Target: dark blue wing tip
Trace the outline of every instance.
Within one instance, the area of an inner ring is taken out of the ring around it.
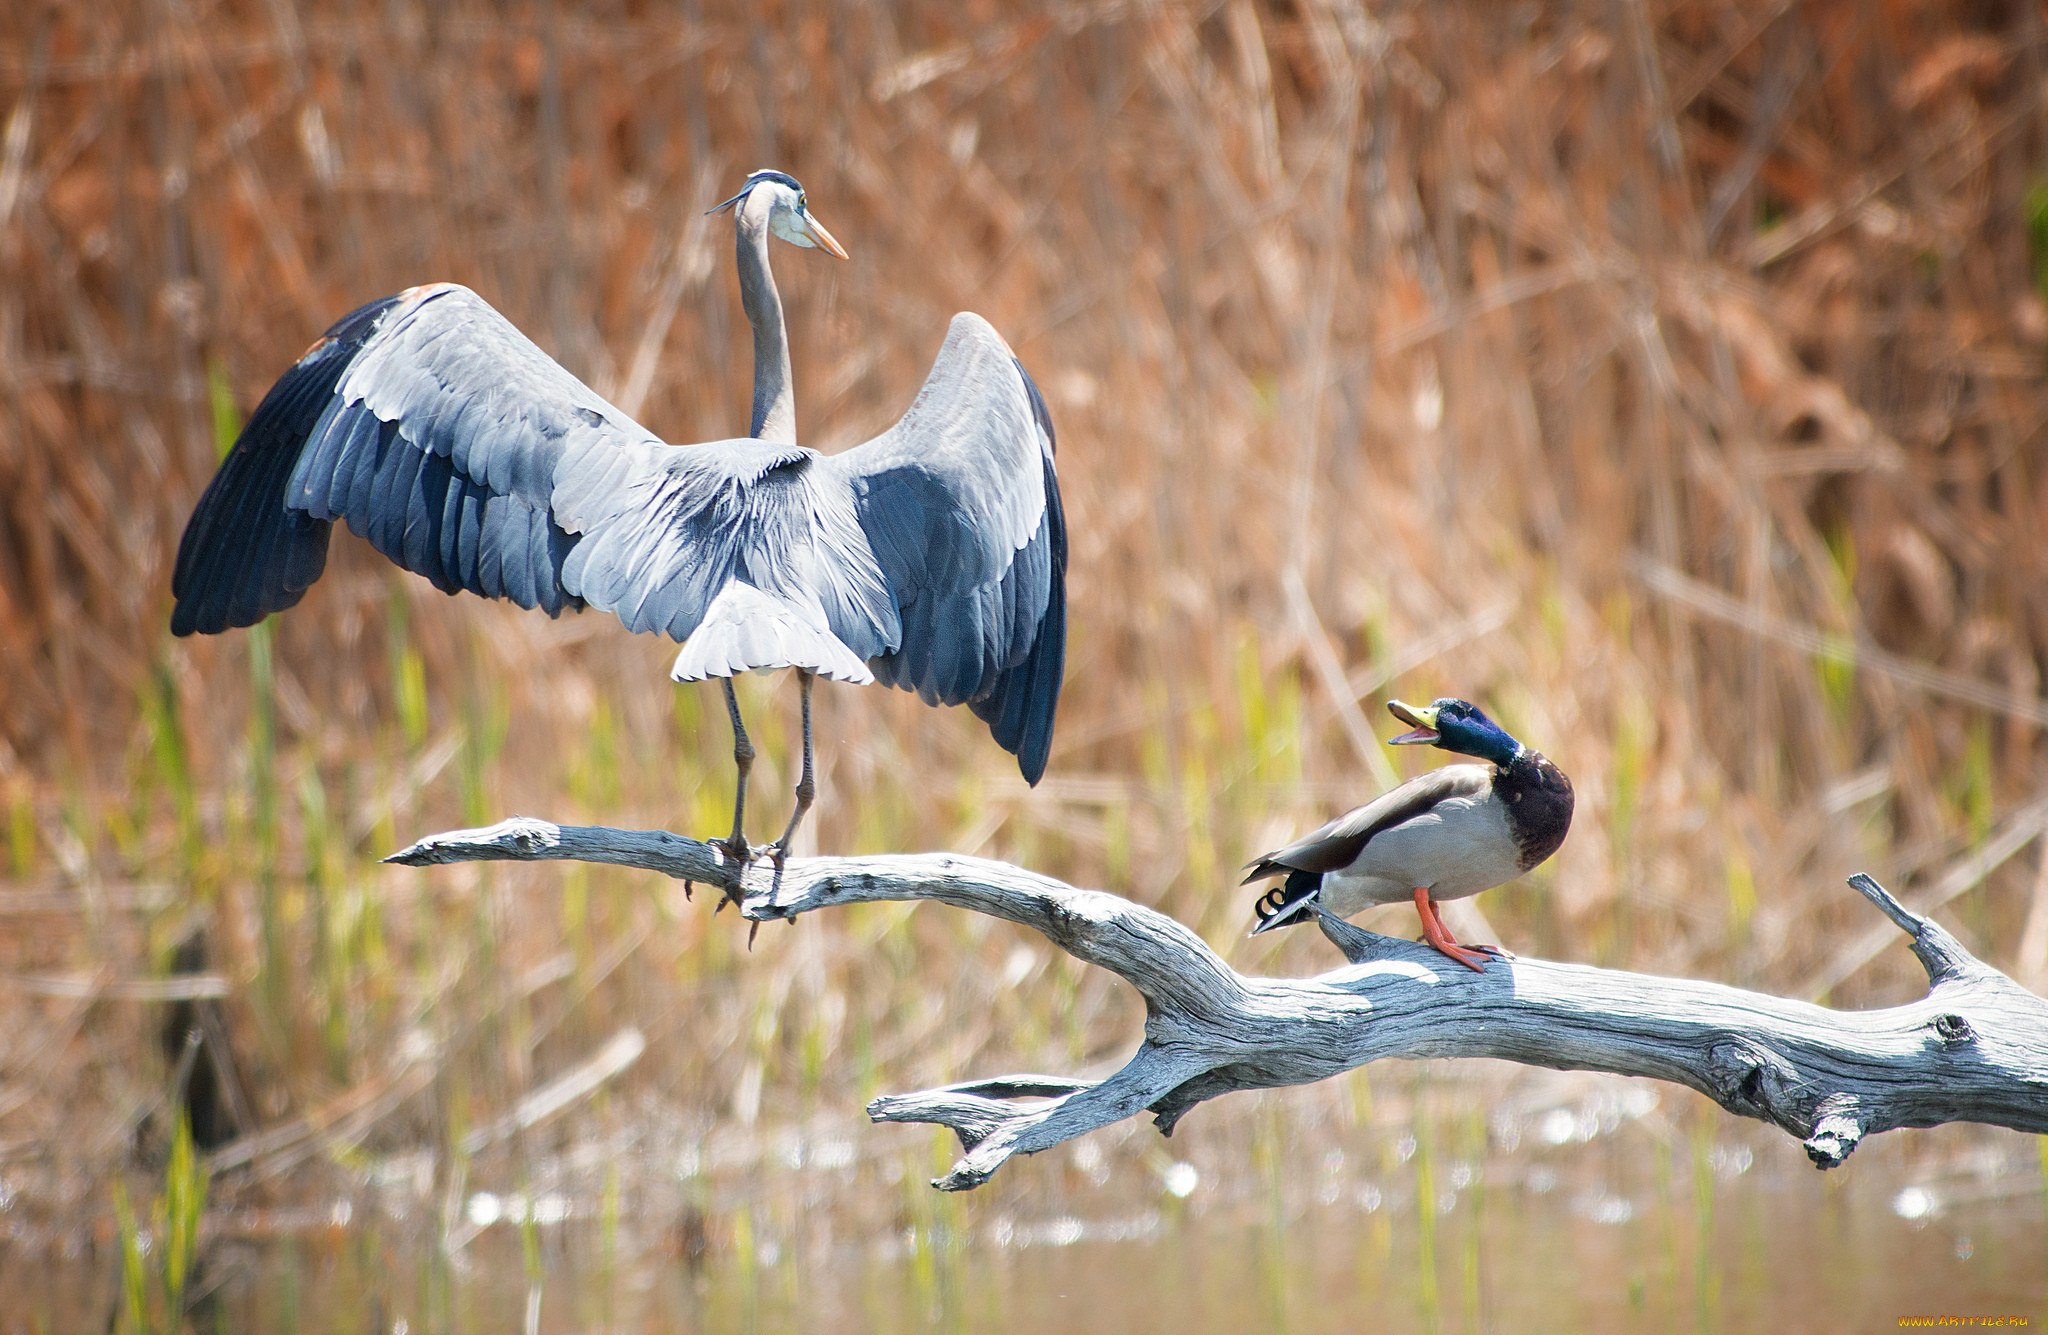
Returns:
[[[1029,716],[1018,752],[1020,769],[1028,783],[1035,787],[1043,774],[1049,755],[1058,701],[1063,683],[1066,628],[1065,576],[1069,554],[1063,502],[1051,456],[1056,450],[1056,436],[1048,409],[1037,386],[1019,359],[1012,360],[1026,389],[1034,417],[1046,437],[1048,454],[1044,464],[1047,533],[1051,547],[1049,596],[1026,667],[1029,679],[1027,710]]]
[[[287,508],[284,498],[294,466],[312,430],[331,401],[339,381],[386,311],[405,300],[401,294],[367,302],[339,319],[273,385],[253,413],[195,507],[180,540],[171,580],[174,603],[170,624],[173,635],[210,634],[249,625],[296,603],[324,568],[330,523]]]

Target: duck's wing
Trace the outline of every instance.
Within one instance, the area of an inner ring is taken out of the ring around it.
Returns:
[[[984,319],[966,312],[955,317],[927,380],[905,416],[881,435],[855,448],[819,459],[820,492],[842,481],[900,619],[900,636],[869,663],[879,681],[915,691],[929,703],[968,704],[1034,784],[1045,767],[1064,667],[1066,531],[1054,463],[1054,431],[1042,397],[1006,343]]]
[[[1491,791],[1493,768],[1487,765],[1457,764],[1430,771],[1406,782],[1334,820],[1289,845],[1252,861],[1242,884],[1289,871],[1331,873],[1353,866],[1375,836],[1418,818],[1451,800],[1483,797]]]

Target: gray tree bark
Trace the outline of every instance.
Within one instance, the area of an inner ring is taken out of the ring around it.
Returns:
[[[1118,974],[1140,992],[1148,1008],[1143,1041],[1121,1070],[1094,1082],[1027,1073],[878,1098],[867,1106],[873,1120],[941,1123],[958,1134],[966,1153],[934,1186],[951,1191],[979,1186],[1007,1161],[1149,1110],[1165,1135],[1197,1104],[1226,1092],[1318,1081],[1381,1058],[1476,1057],[1662,1079],[1700,1091],[1733,1113],[1774,1124],[1799,1138],[1819,1168],[1839,1165],[1869,1133],[1967,1120],[2048,1134],[2048,1003],[1976,958],[1939,924],[1910,912],[1872,878],[1858,874],[1849,883],[1899,927],[1930,978],[1928,995],[1904,1006],[1847,1012],[1712,983],[1521,958],[1494,961],[1477,975],[1418,943],[1377,935],[1325,915],[1319,925],[1350,964],[1311,980],[1240,976],[1179,921],[1111,894],[1080,889],[1002,862],[942,854],[792,859],[780,873],[763,863],[738,871],[710,845],[665,832],[565,826],[518,817],[488,828],[432,835],[386,860],[416,866],[463,861],[565,859],[638,867],[721,888],[755,924],[854,902],[930,899],[1023,924],[1075,957]]]

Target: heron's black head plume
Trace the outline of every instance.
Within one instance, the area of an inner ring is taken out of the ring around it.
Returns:
[[[742,189],[732,197],[707,211],[707,216],[720,213],[732,208],[745,198],[755,187],[766,181],[774,181],[787,187],[802,198],[804,194],[803,186],[792,176],[779,170],[763,169],[750,174],[743,183]]]

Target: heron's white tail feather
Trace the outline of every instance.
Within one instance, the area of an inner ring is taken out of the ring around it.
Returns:
[[[735,579],[712,600],[700,624],[683,645],[670,672],[678,682],[733,676],[750,670],[797,667],[831,679],[860,684],[875,680],[865,663],[832,633],[821,609],[796,603]]]

